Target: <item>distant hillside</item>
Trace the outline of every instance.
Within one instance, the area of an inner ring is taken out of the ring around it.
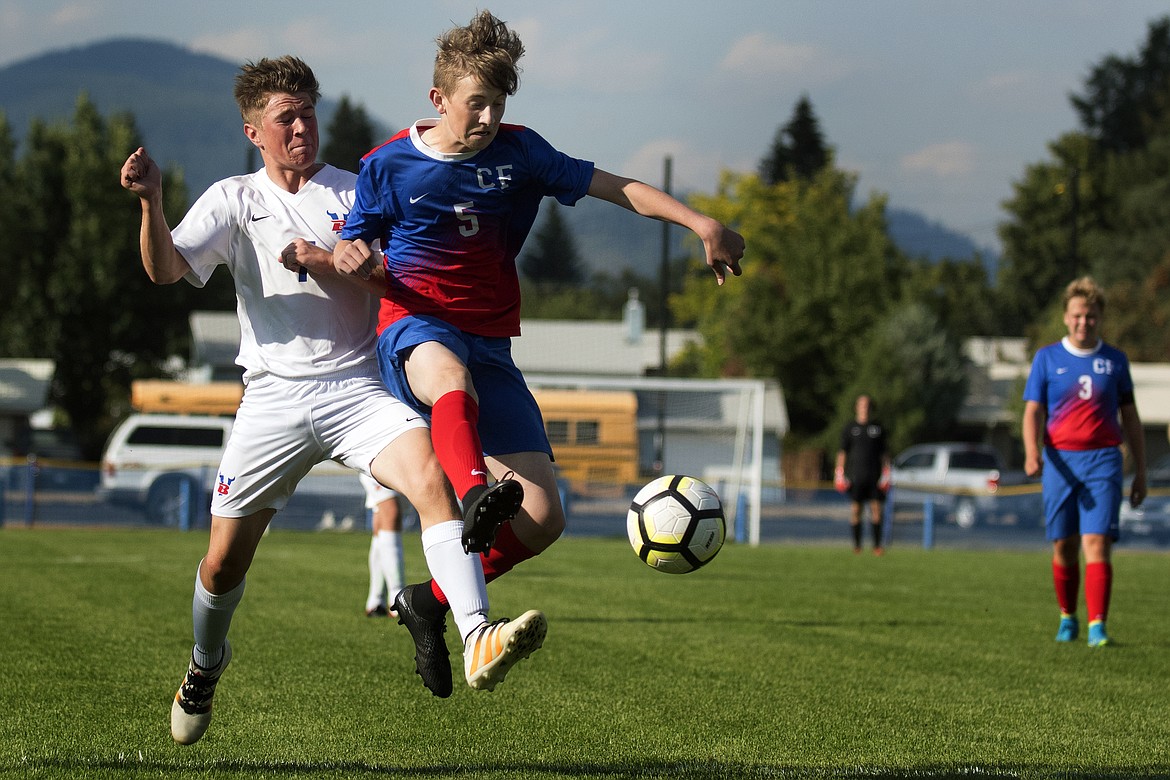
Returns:
[[[918,213],[894,208],[887,208],[887,222],[889,235],[896,245],[909,256],[921,258],[934,262],[944,259],[969,259],[980,253],[992,272],[998,259],[994,250],[979,246],[967,236],[949,229],[939,223],[930,221]]]
[[[248,144],[242,134],[240,117],[231,94],[237,65],[214,57],[193,53],[166,43],[124,39],[50,53],[0,69],[0,104],[18,140],[23,138],[33,117],[49,122],[71,118],[79,95],[85,92],[104,115],[132,112],[147,149],[161,163],[182,166],[193,197],[215,180],[244,171]]]
[[[0,106],[19,142],[34,117],[50,123],[71,118],[79,93],[86,93],[104,115],[131,112],[148,150],[163,166],[174,165],[183,169],[192,200],[215,180],[247,171],[250,146],[241,132],[241,120],[231,93],[238,63],[196,53],[168,43],[138,39],[118,39],[47,53],[0,69]],[[588,267],[616,274],[627,266],[644,275],[656,275],[661,255],[662,227],[612,205],[589,198],[562,213]],[[913,256],[967,258],[978,250],[970,240],[910,212],[889,209],[891,238]],[[319,105],[322,131],[327,127],[337,101],[326,96]],[[682,251],[686,230],[671,228],[672,258]],[[388,136],[395,128],[364,107]]]

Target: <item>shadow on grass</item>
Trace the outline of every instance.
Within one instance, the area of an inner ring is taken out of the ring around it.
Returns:
[[[557,623],[605,624],[689,625],[694,624],[707,625],[736,622],[754,625],[764,624],[789,627],[806,628],[868,627],[878,628],[935,627],[951,625],[941,620],[910,620],[902,619],[880,620],[864,620],[851,617],[843,617],[839,620],[799,620],[753,616],[749,620],[731,621],[724,619],[712,619],[710,616],[695,614],[689,617],[675,617],[663,618],[651,616],[621,617],[570,616],[556,615]]]
[[[968,780],[973,776],[1045,780],[1049,778],[1141,779],[1170,777],[1170,765],[1157,767],[1006,766],[991,764],[947,764],[906,767],[861,766],[832,768],[774,764],[752,764],[716,761],[651,761],[635,763],[550,763],[520,762],[512,764],[455,763],[426,766],[395,766],[353,761],[250,761],[241,759],[173,760],[118,758],[27,759],[12,764],[0,763],[0,774],[15,771],[29,777],[105,777],[120,776],[231,777],[250,778],[260,776],[285,777],[408,777],[639,778],[669,778],[682,780],[720,778],[948,778]]]

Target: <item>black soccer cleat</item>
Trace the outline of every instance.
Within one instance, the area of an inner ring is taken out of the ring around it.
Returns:
[[[446,698],[452,694],[453,685],[449,653],[444,634],[446,629],[445,616],[435,619],[425,617],[414,610],[414,594],[417,588],[430,587],[429,583],[408,585],[395,598],[393,609],[398,615],[398,623],[407,627],[415,644],[416,673],[421,677],[425,686],[435,697]]]
[[[515,517],[519,511],[524,497],[523,488],[519,482],[511,478],[511,472],[491,486],[473,486],[464,497],[464,529],[461,542],[466,553],[485,553],[490,550],[500,526]]]

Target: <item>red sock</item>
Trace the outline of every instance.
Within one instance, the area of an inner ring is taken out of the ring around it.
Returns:
[[[1076,612],[1077,597],[1079,586],[1079,568],[1062,566],[1054,561],[1052,565],[1053,579],[1058,604],[1062,613],[1072,615]]]
[[[465,391],[451,391],[440,397],[433,406],[431,424],[433,446],[438,460],[460,499],[475,485],[487,485],[487,470],[477,429],[479,412],[478,403]]]
[[[481,561],[483,566],[485,581],[489,583],[511,570],[516,565],[535,556],[535,552],[526,547],[516,536],[510,521],[502,524],[498,530],[496,540],[488,553],[481,554]],[[432,592],[441,604],[448,604],[447,598],[433,579],[431,585]]]
[[[1085,596],[1089,622],[1106,620],[1110,601],[1112,578],[1112,567],[1110,562],[1103,561],[1086,564],[1085,570]]]

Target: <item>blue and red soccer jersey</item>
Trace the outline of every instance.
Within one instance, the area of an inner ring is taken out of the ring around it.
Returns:
[[[1121,351],[1101,341],[1092,351],[1076,350],[1062,341],[1045,346],[1036,353],[1024,392],[1024,400],[1040,403],[1047,411],[1045,444],[1058,450],[1079,451],[1119,446],[1123,439],[1119,415],[1120,405],[1133,402],[1133,385],[1127,356]]]
[[[362,160],[354,204],[342,233],[342,239],[380,240],[386,257],[387,291],[381,302],[378,331],[407,315],[436,316],[465,332],[488,337],[512,337],[520,334],[520,290],[515,260],[536,218],[542,197],[551,196],[571,206],[587,193],[593,174],[594,164],[560,153],[534,131],[518,125],[502,125],[490,145],[477,152],[456,155],[439,153],[424,144],[419,135],[439,120],[422,120],[367,154]]]

